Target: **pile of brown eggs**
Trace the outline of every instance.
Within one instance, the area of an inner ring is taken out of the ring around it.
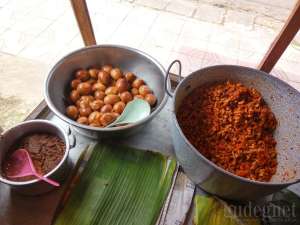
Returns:
[[[104,65],[101,69],[91,68],[87,70],[83,69],[77,70],[74,76],[76,77],[70,82],[71,90],[69,98],[72,103],[66,109],[67,116],[81,124],[89,125],[95,127],[104,127],[113,122],[123,111],[127,103],[137,98],[143,99],[149,103],[151,107],[155,106],[157,100],[151,89],[147,85],[144,80],[139,78],[131,72],[124,73],[118,68],[114,68],[109,65]]]

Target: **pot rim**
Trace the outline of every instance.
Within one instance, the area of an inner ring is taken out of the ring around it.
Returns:
[[[64,129],[52,122],[47,120],[39,119],[35,119],[37,120],[30,120],[23,122],[20,123],[4,132],[5,133],[1,134],[2,137],[6,135],[12,130],[14,129],[18,129],[22,126],[26,124],[34,123],[41,124],[46,124],[52,126],[58,130],[63,136],[65,144],[65,152],[63,157],[60,161],[51,171],[43,176],[48,177],[54,174],[63,164],[67,159],[69,154],[70,148],[70,144],[68,136]],[[27,181],[14,181],[7,179],[2,176],[0,176],[0,182],[6,183],[6,184],[14,186],[25,186],[40,182],[42,182],[41,180],[37,179],[35,179]],[[1,169],[1,174],[2,172],[2,167]]]
[[[45,89],[44,90],[44,94],[45,100],[51,111],[55,113],[59,118],[68,123],[79,128],[91,131],[102,132],[107,133],[115,131],[119,131],[129,129],[133,127],[136,127],[146,122],[151,120],[154,116],[158,114],[167,103],[168,96],[165,92],[162,100],[160,104],[156,107],[154,111],[150,113],[147,117],[135,123],[125,125],[125,126],[105,128],[94,127],[77,123],[76,121],[72,120],[65,115],[56,108],[52,101],[50,97],[49,90],[49,81],[56,70],[67,58],[73,55],[87,51],[91,49],[104,48],[112,48],[129,50],[129,51],[137,53],[145,57],[151,61],[156,66],[157,66],[165,77],[166,71],[162,65],[154,58],[148,54],[140,50],[126,46],[118,45],[104,44],[102,45],[95,45],[81,48],[71,52],[62,58],[53,66],[45,80],[44,85]]]
[[[270,78],[275,79],[279,82],[285,84],[283,85],[287,85],[286,83],[276,77],[274,77],[267,73],[259,70],[248,67],[243,66],[223,64],[219,65],[204,67],[191,73],[182,79],[182,80],[177,86],[174,92],[174,94],[172,100],[172,109],[171,111],[173,120],[175,121],[175,125],[184,141],[189,147],[191,149],[206,162],[210,165],[212,166],[219,171],[225,174],[230,176],[231,178],[235,178],[243,182],[264,186],[287,186],[300,182],[300,178],[294,181],[286,182],[279,182],[281,183],[275,182],[266,182],[253,180],[236,175],[220,167],[208,159],[199,152],[188,140],[184,134],[177,120],[176,114],[175,111],[175,102],[178,90],[179,90],[186,81],[188,77],[193,76],[201,71],[205,71],[205,70],[225,67],[229,68],[232,67],[249,70],[251,71],[260,73],[262,77],[263,76]],[[294,88],[290,86],[290,87],[294,89]]]

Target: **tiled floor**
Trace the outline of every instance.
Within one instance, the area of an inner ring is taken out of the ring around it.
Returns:
[[[211,56],[202,57],[206,54],[216,54],[215,58],[219,59],[217,63],[238,63],[245,64],[245,62],[255,65],[266,50],[278,31],[254,23],[254,13],[246,13],[227,9],[223,23],[205,22],[203,18],[194,19],[188,16],[182,16],[168,12],[168,6],[164,11],[142,6],[146,1],[136,1],[137,4],[132,4],[125,1],[87,0],[98,43],[105,43],[122,44],[141,49],[152,54],[166,66],[172,60],[174,56],[181,57],[183,61],[194,52],[201,52],[202,59],[198,59],[193,69],[202,66],[199,60],[207,61]],[[2,0],[0,12],[0,50],[3,52],[43,62],[50,66],[62,56],[72,50],[83,46],[69,2],[57,0],[30,0],[24,1],[18,0],[6,1]],[[288,53],[283,56],[284,60],[280,65],[284,66],[292,61],[300,61],[300,52],[291,45],[289,51],[293,52],[292,55]],[[193,70],[189,68],[186,72]],[[185,2],[181,1],[179,5]]]
[[[122,1],[118,0],[87,0],[96,36],[98,43],[122,44],[141,49],[158,59],[166,68],[173,59],[181,59],[183,66],[183,74],[186,75],[193,71],[202,67],[217,64],[237,64],[255,67],[261,59],[279,30],[291,9],[294,0],[278,0],[270,4],[265,0],[248,1],[242,0],[231,1],[227,0],[201,0],[197,1],[187,0],[163,1],[151,0],[147,1],[133,0]],[[60,58],[71,51],[84,46],[69,2],[70,1],[56,0],[0,0],[0,52],[19,58],[23,58],[49,69]],[[297,38],[289,47],[272,73],[287,81],[296,88],[300,89],[300,73],[298,73],[300,58],[300,45]],[[38,74],[35,82],[31,82],[25,74],[20,75],[21,85],[43,85],[40,78],[47,75],[46,70],[42,74]],[[24,90],[24,95],[30,95],[31,90]],[[0,69],[1,73],[5,73],[2,64]],[[0,91],[0,96],[5,92],[5,88]],[[11,89],[10,85],[16,84],[10,84],[5,87]],[[289,3],[281,6],[281,2]],[[18,95],[17,92],[10,95]],[[41,96],[41,92],[35,94]]]
[[[4,129],[8,128],[18,122],[23,120],[26,115],[42,100],[43,84],[44,77],[47,71],[47,66],[42,63],[38,63],[35,61],[18,57],[11,55],[0,53],[0,100],[0,128]]]

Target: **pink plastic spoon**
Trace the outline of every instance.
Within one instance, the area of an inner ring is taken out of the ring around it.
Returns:
[[[61,185],[55,181],[41,175],[37,173],[37,172],[34,166],[31,158],[27,150],[25,149],[19,149],[13,152],[13,153],[8,160],[8,162],[6,170],[6,174],[8,178],[17,178],[22,177],[29,176],[33,175],[39,179],[44,181],[52,185],[57,187]]]

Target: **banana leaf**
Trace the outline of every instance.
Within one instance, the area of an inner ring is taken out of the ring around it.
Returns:
[[[261,223],[259,218],[251,217],[243,215],[235,215],[234,213],[226,203],[219,199],[202,195],[196,195],[194,201],[195,205],[194,209],[194,213],[193,224],[196,225],[260,225]]]
[[[122,146],[102,145],[96,145],[86,166],[80,177],[80,179],[72,191],[63,209],[56,218],[54,225],[124,225],[128,224],[133,225],[154,225],[159,216],[160,211],[169,192],[172,184],[173,175],[176,169],[176,164],[175,160],[171,160],[161,154],[148,151],[147,152],[129,147]]]

